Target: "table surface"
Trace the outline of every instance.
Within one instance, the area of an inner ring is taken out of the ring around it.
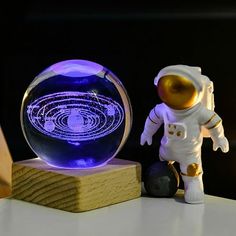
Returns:
[[[207,195],[205,197],[205,204],[195,205],[187,204],[183,202],[183,191],[179,190],[174,198],[151,198],[147,196],[121,203],[87,212],[79,213],[71,213],[13,199],[0,199],[0,235],[3,236],[60,236],[73,236],[80,235],[85,236],[90,235],[117,236],[126,235],[145,236],[150,235],[167,236],[178,235],[183,236],[188,235],[195,236],[208,235],[221,236],[236,235],[236,201]]]

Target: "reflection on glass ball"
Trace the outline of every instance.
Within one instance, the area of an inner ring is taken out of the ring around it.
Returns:
[[[111,71],[96,63],[83,60],[67,60],[55,64],[51,66],[38,75],[29,86],[26,91],[22,102],[21,113],[21,124],[24,135],[29,145],[39,158],[45,161],[50,165],[63,168],[90,168],[104,165],[116,155],[124,144],[127,138],[131,128],[132,118],[132,113],[130,101],[125,89],[121,82]]]

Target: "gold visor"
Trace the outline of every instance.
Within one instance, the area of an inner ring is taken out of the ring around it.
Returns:
[[[161,100],[168,106],[173,109],[180,110],[192,107],[196,101],[198,96],[198,93],[192,81],[184,77],[176,75],[168,75],[161,77],[159,81],[157,86],[158,94]]]

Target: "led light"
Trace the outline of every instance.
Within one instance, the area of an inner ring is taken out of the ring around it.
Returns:
[[[61,62],[51,66],[38,75],[29,86],[25,93],[22,104],[21,113],[21,123],[24,135],[29,145],[36,154],[50,165],[62,168],[90,168],[104,165],[117,154],[125,142],[129,134],[132,122],[132,111],[128,96],[124,87],[121,82],[112,72],[100,65],[93,62],[82,60],[70,60]]]

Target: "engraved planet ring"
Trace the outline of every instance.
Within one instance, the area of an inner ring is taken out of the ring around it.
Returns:
[[[119,103],[108,97],[90,92],[85,92],[65,91],[42,96],[35,100],[27,106],[27,112],[28,118],[33,127],[37,129],[40,132],[46,135],[57,139],[71,141],[84,141],[97,139],[105,136],[115,131],[121,124],[124,119],[124,111],[122,107]]]

